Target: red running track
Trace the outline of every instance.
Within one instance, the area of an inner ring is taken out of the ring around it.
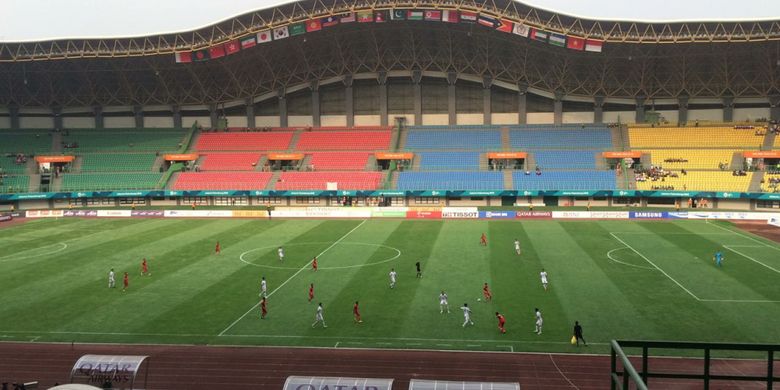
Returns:
[[[522,390],[543,389],[578,389],[589,390],[609,388],[609,356],[546,354],[379,350],[361,349],[324,349],[302,348],[187,346],[173,345],[141,345],[0,343],[0,382],[40,381],[39,388],[46,388],[57,383],[67,383],[72,365],[83,354],[118,354],[151,356],[147,389],[280,389],[288,375],[395,378],[394,389],[407,389],[410,378],[475,381],[519,382]],[[713,363],[713,373],[761,374],[767,369],[763,362],[740,360],[720,360]],[[695,359],[651,358],[652,368],[678,372],[701,372],[701,362]],[[702,389],[699,383],[655,380],[650,383],[650,388],[669,389]],[[750,389],[767,388],[758,383],[740,382],[721,382],[712,384],[710,389]]]

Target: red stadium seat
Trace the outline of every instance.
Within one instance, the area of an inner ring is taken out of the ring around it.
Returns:
[[[314,131],[301,133],[300,138],[296,146],[297,150],[307,151],[314,150],[385,150],[389,148],[391,136],[391,131]]]
[[[262,155],[259,153],[220,153],[218,154],[210,154],[205,156],[205,159],[199,167],[201,171],[214,171],[218,170],[223,171],[250,171],[254,170]]]
[[[291,132],[257,132],[253,133],[202,133],[198,139],[195,149],[199,151],[231,151],[284,150],[288,149],[293,135]]]
[[[370,154],[369,152],[313,152],[311,155],[310,165],[313,166],[315,171],[344,170],[365,170]]]
[[[278,190],[327,190],[327,182],[338,182],[338,189],[363,190],[373,190],[378,188],[382,179],[382,173],[378,172],[286,172],[281,174],[280,181],[276,183],[275,188]]]
[[[180,174],[176,182],[173,186],[172,190],[260,190],[265,189],[266,185],[273,175],[271,172],[234,172],[223,173],[185,172]]]

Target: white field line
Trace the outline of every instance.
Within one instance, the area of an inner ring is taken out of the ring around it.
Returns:
[[[623,247],[619,248],[613,249],[607,252],[607,257],[614,262],[617,263],[636,268],[640,269],[649,270],[657,270],[655,269],[650,267],[637,265],[624,262],[617,259],[612,256],[612,253],[622,250],[631,249],[627,247]]]
[[[299,274],[310,267],[312,260],[303,265],[300,269],[267,295],[267,297],[271,297],[274,293],[280,289]],[[318,258],[331,249],[364,224],[368,220],[366,219],[352,229],[316,256]],[[234,326],[259,306],[261,302],[258,302],[236,320],[219,333],[218,336],[222,336]]]
[[[564,374],[555,361],[552,355],[549,355],[551,361],[559,373],[570,385],[572,387],[577,390],[579,390],[579,388]]]
[[[780,273],[780,270],[779,270],[753,258],[737,250],[732,248],[732,246],[728,245],[724,245],[725,248],[730,250],[731,251],[740,255],[745,258],[763,266],[777,273]]]
[[[672,281],[692,297],[698,301],[702,301],[699,297],[694,294],[679,282],[662,269],[659,267],[645,256],[616,235],[615,233],[611,232],[610,233],[611,236],[636,253],[654,267]]]
[[[731,303],[780,303],[780,300],[747,300],[741,299],[737,300],[729,299],[700,299],[701,302],[708,302]]]
[[[720,225],[709,222],[709,220],[706,220],[706,223],[710,225],[730,233],[736,235],[746,238],[752,241],[760,244],[763,246],[780,251],[780,249],[776,246],[768,244],[759,240],[755,238],[721,226]]]

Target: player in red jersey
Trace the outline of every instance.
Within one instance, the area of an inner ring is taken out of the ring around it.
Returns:
[[[262,297],[260,304],[261,306],[261,314],[260,318],[263,319],[265,318],[268,312],[267,311],[267,302],[266,297]]]
[[[217,254],[220,254],[221,250],[220,244],[218,240],[216,243],[215,249],[215,253]]]
[[[498,327],[501,333],[504,334],[506,333],[505,324],[505,317],[498,312],[495,313],[497,320],[498,318]]]
[[[487,246],[487,238],[485,234],[486,233],[482,233],[480,241],[480,245]]]
[[[129,277],[128,272],[124,272],[123,283],[123,293],[129,286]]]
[[[317,271],[318,266],[317,257],[314,257],[312,263],[312,269],[315,271]]]
[[[356,323],[361,323],[363,322],[359,311],[359,305],[358,301],[355,301],[355,303],[353,307],[354,321]]]
[[[492,299],[492,293],[491,293],[489,288],[488,283],[485,283],[483,287],[483,295],[486,301],[491,301]]]
[[[150,276],[151,275],[148,268],[147,260],[144,257],[141,265],[142,271],[142,275],[146,275]]]
[[[313,300],[314,296],[314,284],[312,283],[310,284],[309,293],[309,302],[311,302]]]

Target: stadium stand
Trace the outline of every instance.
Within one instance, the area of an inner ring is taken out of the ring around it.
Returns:
[[[142,190],[156,189],[163,174],[150,172],[148,173],[100,173],[78,174],[62,174],[63,181],[60,189],[66,191],[95,190],[93,191],[106,190],[123,190],[127,189]]]
[[[477,152],[423,152],[417,154],[420,164],[420,170],[480,170],[480,154]]]
[[[397,186],[399,190],[438,190],[442,189],[449,190],[489,190],[504,189],[503,173],[499,172],[400,172],[398,179],[398,184]]]
[[[0,192],[4,193],[27,192],[29,187],[29,176],[13,176],[9,175],[9,176],[0,177]]]
[[[182,172],[171,188],[177,190],[261,190],[266,187],[273,174],[268,172]]]
[[[318,171],[339,170],[365,170],[371,153],[367,152],[314,152],[306,154],[312,155],[309,164],[313,169]]]
[[[275,185],[275,189],[280,190],[327,190],[327,183],[332,182],[338,183],[338,189],[367,190],[378,189],[383,177],[382,172],[285,172],[280,175],[280,179]]]
[[[406,149],[411,150],[424,150],[429,149],[433,150],[452,149],[475,150],[501,150],[501,136],[499,131],[493,127],[485,126],[483,130],[452,130],[448,128],[436,127],[441,130],[421,130],[417,127],[411,127],[406,140]],[[470,129],[475,128],[471,125]]]
[[[774,173],[766,173],[761,184],[761,191],[775,193],[780,192],[780,174]]]
[[[195,150],[200,151],[255,151],[286,150],[289,148],[293,136],[293,132],[244,132],[240,133],[201,133],[195,146]]]
[[[52,147],[52,138],[49,130],[36,130],[16,131],[4,130],[0,132],[0,154],[5,154],[9,153],[16,154],[20,153],[27,154],[37,154],[50,151]]]
[[[67,149],[69,144],[75,150],[79,153],[98,151],[117,151],[121,152],[134,151],[163,152],[177,151],[186,134],[183,130],[165,129],[144,130],[138,129],[85,130],[75,129],[63,134],[63,146]]]
[[[613,148],[611,135],[611,131],[605,127],[583,126],[579,129],[562,129],[552,126],[533,129],[518,129],[514,125],[510,130],[510,144],[512,148],[525,150],[546,149],[576,149],[580,150],[593,149],[597,149],[601,150]]]
[[[0,172],[9,174],[18,173],[25,173],[27,168],[27,164],[21,162],[17,163],[17,157],[13,154],[8,155],[4,155],[0,156]]]
[[[257,164],[262,156],[260,153],[216,153],[206,155],[199,167],[200,171],[251,171],[255,169]]]
[[[645,149],[642,151],[650,154],[653,165],[676,169],[718,169],[720,164],[729,164],[735,151],[727,149]]]
[[[596,170],[596,150],[568,150],[538,151],[533,152],[536,164],[543,169],[589,169]]]
[[[516,190],[586,190],[601,189],[608,190],[617,188],[616,184],[615,173],[611,171],[543,171],[541,175],[531,172],[528,176],[523,172],[513,172],[513,188]]]
[[[667,176],[662,179],[654,181],[648,178],[645,182],[638,178],[636,185],[638,190],[651,190],[655,189],[668,190],[696,190],[709,191],[713,190],[724,191],[733,191],[742,192],[747,191],[753,176],[753,172],[749,172],[744,176],[736,176],[730,171],[725,172],[721,171],[689,171],[686,175],[675,173],[678,177]]]
[[[136,171],[141,172],[146,171],[150,171],[154,164],[156,157],[154,154],[111,153],[96,153],[94,154],[86,154],[82,156],[81,169],[82,172],[106,172],[129,171]]]
[[[391,133],[388,129],[387,131],[308,131],[301,133],[295,149],[301,151],[326,150],[384,150],[388,149],[390,144]]]
[[[653,128],[638,127],[629,129],[629,140],[631,147],[635,149],[640,148],[720,148],[734,147],[758,149],[764,142],[764,135],[757,136],[754,129],[736,129],[732,127],[693,127]]]

